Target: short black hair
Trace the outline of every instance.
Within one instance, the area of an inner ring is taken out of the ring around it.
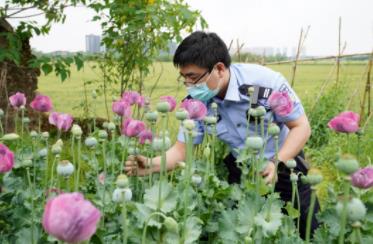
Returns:
[[[226,45],[223,41],[217,34],[213,33],[208,33],[201,31],[196,31],[191,34],[183,40],[177,48],[174,55],[173,62],[175,67],[181,67],[186,65],[193,64],[203,68],[206,68],[211,71],[213,67],[216,63],[221,62],[228,68],[231,63],[231,59]]]

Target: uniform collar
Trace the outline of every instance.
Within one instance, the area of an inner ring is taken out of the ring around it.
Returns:
[[[232,68],[232,64],[229,69],[230,73],[230,77],[226,94],[224,98],[224,101],[228,100],[229,101],[233,101],[237,102],[240,101],[239,88],[238,80],[236,75],[233,69]]]

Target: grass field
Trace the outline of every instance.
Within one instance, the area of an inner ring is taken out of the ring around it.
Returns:
[[[87,64],[83,70],[78,72],[73,70],[70,78],[62,83],[58,77],[51,75],[45,76],[41,76],[39,80],[39,91],[51,97],[56,111],[66,112],[71,113],[76,116],[82,115],[82,108],[79,104],[85,100],[83,82],[95,80],[100,84],[100,75],[98,71],[90,67],[93,65]],[[297,66],[297,70],[294,88],[300,98],[306,103],[312,103],[312,101],[319,93],[323,83],[328,80],[330,85],[335,79],[335,66],[331,64],[306,64]],[[159,96],[166,95],[175,95],[180,101],[186,94],[185,89],[177,83],[176,79],[178,75],[178,72],[171,63],[156,63],[154,66],[150,75],[145,81],[145,95],[149,95],[149,91],[160,75],[159,83],[152,96],[152,100],[156,101]],[[348,64],[342,65],[340,77],[342,81],[347,81],[352,92],[357,86],[362,89],[365,81],[362,76],[365,72],[366,68],[366,64]],[[292,65],[280,65],[271,66],[269,67],[284,74],[290,81],[292,72]],[[103,97],[101,95],[96,103],[97,113],[99,117],[105,117],[105,109]],[[91,92],[95,85],[89,85],[87,88],[87,96],[90,103],[91,101]],[[110,94],[109,99],[110,110],[112,97]],[[119,96],[119,92],[115,92],[116,96]],[[117,85],[114,89],[119,89]]]

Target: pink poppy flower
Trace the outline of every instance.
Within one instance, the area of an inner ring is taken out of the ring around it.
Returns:
[[[287,116],[293,109],[293,103],[290,97],[287,92],[283,92],[275,91],[269,96],[268,101],[269,105],[275,114],[281,116]]]
[[[66,132],[67,131],[70,129],[73,121],[73,117],[71,115],[62,113],[52,112],[49,116],[49,123],[56,126],[58,129],[58,130]]]
[[[73,193],[65,193],[61,194],[56,197],[49,199],[45,207],[42,220],[42,224],[46,232],[47,232],[58,239],[65,242],[74,243],[85,241],[90,239],[95,232],[101,215],[100,211],[90,202],[84,199],[83,194],[75,192]]]
[[[131,110],[130,103],[124,99],[119,99],[121,100],[114,101],[112,105],[112,111],[118,115],[121,116],[127,117],[131,117]]]
[[[13,168],[14,164],[14,153],[8,149],[8,147],[2,144],[0,144],[0,173],[4,173],[8,172]]]
[[[144,106],[145,101],[144,97],[139,94],[138,92],[134,91],[127,91],[122,94],[122,99],[126,101],[131,105],[137,104],[138,105],[142,107],[143,106]]]
[[[30,104],[31,108],[32,108],[36,111],[41,112],[49,112],[52,108],[52,104],[51,99],[47,96],[41,95],[37,95],[34,99]]]
[[[162,96],[161,95],[160,100],[168,103],[170,107],[169,112],[172,112],[176,107],[176,103],[177,105],[176,99],[172,96]]]
[[[17,93],[9,97],[10,104],[16,109],[18,109],[22,106],[25,106],[26,104],[26,98],[24,94],[24,93],[17,92]]]
[[[129,118],[125,120],[124,119],[122,126],[122,134],[123,134],[128,137],[135,137],[139,135],[145,128],[145,123],[141,121]]]
[[[373,167],[366,167],[357,171],[351,175],[351,181],[353,186],[364,189],[367,189],[373,186]]]
[[[143,130],[143,131],[139,133],[138,138],[139,136],[139,143],[143,145],[148,140],[150,142],[152,141],[153,137],[152,132],[149,130]]]
[[[190,119],[197,120],[201,120],[205,117],[207,113],[207,109],[204,103],[196,99],[186,99],[181,103],[180,107],[185,109],[188,113],[188,118]]]
[[[353,112],[349,111],[346,111],[341,113],[332,119],[328,122],[328,127],[337,132],[348,133],[354,133],[358,131],[359,129],[359,124],[360,116],[357,114]]]

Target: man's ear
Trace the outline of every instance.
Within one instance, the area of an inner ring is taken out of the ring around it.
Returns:
[[[218,74],[219,76],[223,76],[223,75],[227,68],[226,67],[224,63],[220,62],[219,61],[216,65],[216,69],[218,70]]]

